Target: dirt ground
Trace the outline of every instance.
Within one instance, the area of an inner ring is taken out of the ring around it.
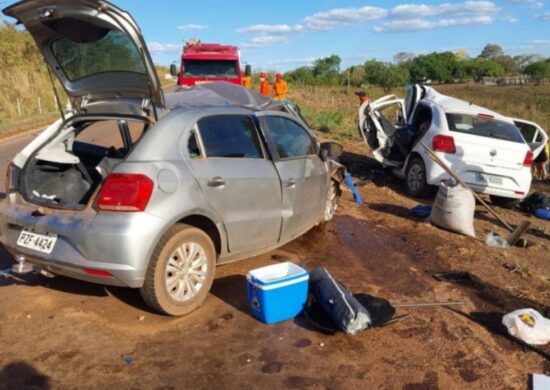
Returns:
[[[104,287],[63,278],[47,279],[41,276],[30,276],[17,280],[0,278],[0,389],[92,388],[178,389],[203,388],[396,389],[527,389],[531,372],[550,374],[550,361],[507,338],[500,323],[503,314],[519,308],[534,307],[550,318],[550,224],[517,211],[498,210],[515,226],[526,219],[533,223],[526,236],[531,247],[505,250],[486,247],[484,238],[487,231],[506,232],[478,205],[475,227],[478,239],[467,238],[435,228],[428,223],[409,216],[409,209],[425,200],[411,199],[403,195],[401,184],[370,159],[363,156],[365,150],[359,142],[349,142],[343,160],[352,172],[365,202],[365,207],[359,207],[348,192],[344,192],[339,210],[333,222],[312,231],[281,249],[249,260],[219,267],[212,291],[202,307],[184,318],[169,318],[150,313],[141,301],[138,292],[128,289]],[[448,308],[399,309],[397,315],[410,314],[397,323],[353,336],[325,334],[314,329],[302,318],[270,326],[265,325],[248,315],[245,276],[251,269],[288,259],[311,268],[324,266],[354,292],[362,292],[386,298],[395,303],[442,301],[466,301],[465,305]],[[466,271],[471,277],[453,282],[436,281],[429,273],[441,271]],[[5,251],[0,257],[0,270],[12,265]],[[550,183],[538,183],[536,189],[550,192]]]

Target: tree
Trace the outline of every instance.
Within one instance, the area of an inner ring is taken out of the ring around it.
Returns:
[[[340,69],[341,59],[338,55],[334,55],[318,59],[314,62],[313,69],[313,73],[316,80],[319,84],[337,84],[338,82]]]
[[[383,88],[387,91],[395,87],[406,85],[410,80],[410,75],[407,67],[401,65],[401,66],[388,63],[384,63],[376,60],[370,60],[365,63],[364,67],[366,74],[365,78],[370,84],[379,86]]]
[[[528,55],[519,55],[514,57],[514,59],[518,65],[520,69],[521,72],[523,73],[526,67],[534,62],[543,61],[544,59],[545,58],[537,54],[530,54]]]
[[[302,83],[308,85],[313,85],[315,80],[314,74],[313,73],[313,69],[310,67],[304,66],[296,69],[285,74],[285,79],[290,82],[297,82]]]
[[[525,73],[531,76],[538,86],[545,78],[550,78],[550,59],[547,60],[535,62],[529,65],[525,69]]]
[[[355,87],[360,87],[364,83],[366,74],[364,66],[352,66],[342,73],[341,78],[342,76],[342,84],[347,85],[349,79],[349,84]]]
[[[486,59],[490,59],[492,60],[499,57],[503,56],[504,54],[502,47],[496,44],[487,44],[482,51],[480,55],[482,57]]]
[[[512,57],[507,55],[503,55],[492,60],[495,62],[500,65],[503,69],[505,75],[516,75],[520,72],[520,68],[517,62]]]
[[[478,82],[482,81],[483,77],[498,77],[504,75],[504,71],[500,65],[495,62],[480,56],[466,61],[465,66],[468,74],[472,77],[474,81]]]
[[[398,52],[393,58],[395,63],[399,65],[402,64],[406,63],[414,59],[415,55],[414,53],[410,52]]]

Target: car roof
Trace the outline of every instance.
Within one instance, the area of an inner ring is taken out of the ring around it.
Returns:
[[[189,110],[205,109],[213,107],[227,109],[233,108],[242,109],[247,109],[255,111],[276,111],[282,108],[281,102],[262,95],[255,91],[233,84],[226,82],[215,82],[204,84],[190,88],[181,88],[172,93],[166,94],[166,106],[168,110],[182,109]]]
[[[442,94],[430,87],[426,87],[426,94],[424,99],[432,102],[441,107],[445,112],[454,113],[463,113],[477,115],[481,114],[490,115],[497,119],[504,120],[510,123],[511,119],[494,111],[488,109],[457,98]]]

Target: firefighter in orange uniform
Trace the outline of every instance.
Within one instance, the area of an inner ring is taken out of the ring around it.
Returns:
[[[280,100],[285,100],[287,97],[288,90],[288,86],[286,82],[283,78],[283,75],[277,72],[276,77],[276,81],[274,84],[274,93],[275,99]]]
[[[265,73],[261,73],[260,76],[260,93],[265,96],[270,96],[270,88],[269,81],[266,74]]]
[[[244,75],[242,78],[242,86],[249,89],[252,87],[251,67],[250,65],[246,65]]]

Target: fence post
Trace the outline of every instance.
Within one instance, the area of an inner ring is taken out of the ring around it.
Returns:
[[[41,101],[41,97],[38,97],[38,105],[39,113],[42,114],[43,114],[42,106]]]
[[[19,98],[16,98],[16,104],[18,116],[21,116],[21,106]]]

